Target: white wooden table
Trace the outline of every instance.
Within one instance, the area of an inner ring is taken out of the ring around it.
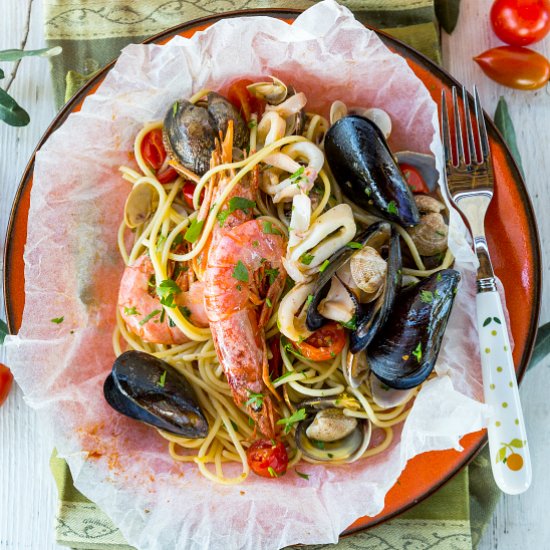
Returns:
[[[541,323],[550,321],[549,279],[550,255],[550,223],[548,213],[550,202],[550,186],[548,182],[550,171],[550,88],[533,93],[518,92],[498,86],[485,78],[472,60],[472,56],[499,44],[489,27],[487,14],[492,0],[462,0],[462,11],[458,26],[451,37],[444,37],[444,64],[454,76],[469,87],[477,82],[485,109],[492,113],[501,94],[507,99],[516,128],[528,186],[538,216],[544,257],[543,273],[546,277]],[[55,543],[53,526],[56,506],[56,492],[48,466],[51,448],[42,441],[37,422],[37,413],[26,406],[19,388],[14,388],[6,404],[0,410],[0,550],[49,550],[62,548]],[[528,374],[521,389],[533,460],[534,473],[532,488],[520,497],[503,497],[480,545],[481,550],[515,550],[519,548],[542,550],[550,547],[550,523],[547,518],[550,501],[550,477],[547,472],[550,453],[550,409],[548,398],[550,387],[550,371],[547,364]],[[14,78],[10,73],[13,65],[2,65],[7,77],[0,85],[5,86],[30,113],[31,123],[27,128],[15,129],[0,123],[0,243],[3,247],[9,214],[20,176],[37,142],[55,114],[48,64],[44,59],[28,58],[19,65]],[[18,47],[35,48],[44,47],[42,24],[42,0],[2,0],[0,22],[0,50]],[[534,47],[550,57],[550,36]],[[0,317],[5,318],[2,299]]]

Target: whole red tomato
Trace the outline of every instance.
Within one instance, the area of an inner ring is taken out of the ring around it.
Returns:
[[[526,48],[515,46],[500,46],[486,51],[474,58],[485,74],[495,81],[508,87],[526,90],[534,90],[545,86],[550,78],[550,62],[543,56],[537,52]]]
[[[496,0],[492,6],[490,14],[491,24],[496,35],[503,41],[511,45],[522,46],[528,45],[539,41],[547,35],[550,30],[550,0]]]
[[[4,365],[0,363],[0,406],[4,403],[10,391],[13,381],[13,376],[10,370]]]
[[[285,447],[283,443],[264,439],[253,442],[247,451],[247,461],[249,466],[255,474],[263,477],[272,478],[281,476],[285,473],[288,465],[288,455]]]

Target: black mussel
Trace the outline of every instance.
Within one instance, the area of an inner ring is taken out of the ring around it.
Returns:
[[[208,433],[208,423],[198,404],[194,391],[184,376],[167,362],[143,352],[131,350],[123,353],[114,362],[111,373],[104,382],[104,395],[107,402],[119,413],[166,431],[187,438],[205,438]]]
[[[201,103],[193,104],[185,100],[176,101],[165,114],[163,136],[165,146],[170,156],[186,168],[201,176],[209,169],[211,156],[215,148],[215,142],[220,136],[220,131],[224,135],[227,130],[229,120],[233,120],[234,144],[236,148],[244,148],[248,141],[249,132],[246,124],[237,110],[230,102],[220,95],[210,91]]]
[[[351,260],[352,256],[357,253],[356,249],[345,246],[334,253],[329,259],[329,263],[325,270],[318,275],[315,287],[312,293],[313,298],[308,307],[306,321],[307,328],[312,331],[319,329],[327,320],[319,311],[319,305],[326,297],[331,287],[331,281],[334,275]],[[389,223],[385,222],[378,222],[368,227],[365,231],[356,236],[354,241],[359,243],[364,247],[368,246],[377,249],[381,248],[389,239],[392,231]],[[355,321],[362,316],[361,307],[355,298],[350,292],[350,297],[355,301],[356,309],[355,314],[356,318]]]
[[[455,270],[447,269],[432,275],[416,285],[402,289],[398,295],[390,317],[377,333],[365,352],[367,362],[372,372],[387,386],[397,389],[408,389],[419,385],[427,378],[434,368],[460,279],[460,274]]]
[[[362,207],[406,227],[417,225],[420,217],[411,191],[390,150],[380,129],[369,119],[355,115],[342,117],[330,127],[326,135],[324,143],[326,159],[334,176],[347,197]]]

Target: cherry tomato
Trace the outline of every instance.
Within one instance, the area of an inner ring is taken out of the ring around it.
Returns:
[[[550,0],[495,0],[492,6],[490,14],[491,24],[495,33],[502,41],[512,45],[525,46],[539,41],[550,32]]]
[[[10,370],[4,365],[0,363],[0,406],[4,403],[8,396],[13,382],[13,376]]]
[[[346,335],[342,326],[335,322],[330,322],[323,326],[302,342],[293,342],[293,344],[304,357],[313,361],[323,361],[331,359],[343,349],[345,342]]]
[[[413,166],[402,162],[399,166],[409,186],[414,193],[429,193],[430,191],[427,185],[424,181],[419,171]]]
[[[145,135],[141,143],[141,151],[144,159],[154,171],[159,170],[163,164],[166,157],[166,153],[163,142],[162,135],[162,131],[159,129],[154,129]]]
[[[189,207],[193,209],[194,207],[193,202],[193,198],[196,186],[196,184],[192,181],[186,181],[183,186],[183,190],[182,191],[184,200]],[[199,204],[203,202],[205,191],[203,188],[199,200]]]
[[[247,86],[253,83],[253,81],[248,79],[241,79],[232,83],[228,89],[227,98],[240,112],[247,122],[250,120],[252,112],[258,114],[258,118],[262,114],[265,107],[265,102],[255,97],[247,90]]]
[[[163,184],[169,183],[176,180],[178,176],[178,172],[171,166],[169,165],[164,168],[156,173],[156,177],[159,182]]]
[[[282,442],[273,442],[269,440],[257,440],[251,445],[247,451],[247,461],[249,466],[255,474],[264,477],[270,478],[282,476],[286,471],[288,463],[288,455],[285,447]]]
[[[516,46],[502,46],[488,50],[474,58],[485,74],[498,83],[508,87],[526,90],[533,90],[543,87],[550,78],[550,63],[544,56],[530,49]]]
[[[269,348],[273,357],[269,361],[269,372],[271,380],[274,380],[280,376],[281,374],[282,359],[280,349],[280,337],[277,335],[270,339],[269,344]]]

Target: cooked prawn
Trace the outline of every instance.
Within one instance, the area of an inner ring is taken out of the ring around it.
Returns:
[[[190,340],[175,326],[171,326],[167,315],[162,314],[163,308],[158,297],[155,292],[156,285],[153,266],[149,257],[145,253],[132,264],[126,267],[122,277],[119,290],[118,303],[119,311],[128,328],[146,342],[169,345],[182,344]],[[186,308],[190,321],[201,327],[209,326],[204,308],[203,299],[204,284],[196,281],[189,286],[189,290],[180,293],[175,296],[175,304]]]
[[[270,233],[264,233],[261,220],[250,220],[233,228],[221,238],[216,248],[210,250],[205,275],[205,288],[204,293],[205,305],[218,357],[225,373],[235,401],[240,406],[245,405],[249,414],[265,436],[272,439],[276,437],[279,414],[270,391],[276,395],[269,380],[268,364],[264,330],[273,306],[283,290],[286,274],[280,258],[284,257],[286,243],[284,237]]]

